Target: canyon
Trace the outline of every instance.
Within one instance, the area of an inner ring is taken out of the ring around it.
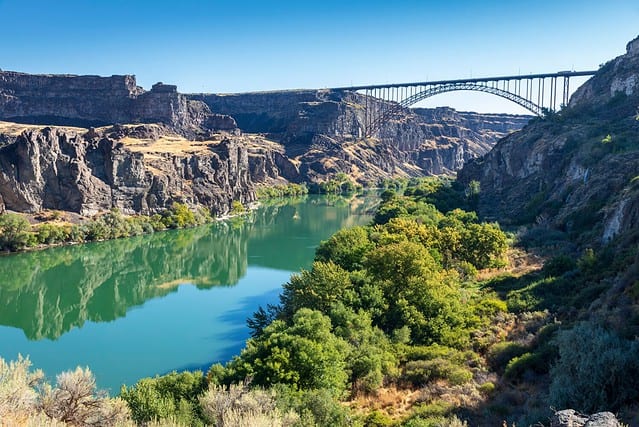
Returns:
[[[255,186],[292,182],[320,183],[342,171],[361,184],[375,186],[384,178],[452,174],[470,160],[486,153],[502,137],[524,126],[531,117],[525,116],[458,112],[448,107],[432,109],[404,109],[382,126],[373,137],[363,137],[364,104],[380,109],[387,101],[372,99],[356,92],[340,90],[308,90],[234,94],[180,94],[174,85],[156,83],[149,92],[138,86],[134,75],[114,76],[34,75],[0,70],[0,188],[0,209],[22,212],[38,212],[44,209],[63,210],[89,216],[115,207],[126,213],[156,214],[178,201],[193,206],[205,206],[218,216],[228,212],[234,199],[246,204],[255,201]]]

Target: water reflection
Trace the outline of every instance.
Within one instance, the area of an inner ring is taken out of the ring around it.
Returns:
[[[0,324],[21,329],[29,340],[55,339],[88,321],[107,322],[126,316],[128,310],[149,300],[176,292],[179,284],[191,283],[200,288],[235,285],[246,273],[249,264],[278,270],[295,271],[310,264],[315,246],[335,230],[364,222],[360,214],[371,210],[374,199],[360,198],[349,200],[337,198],[331,199],[310,196],[293,202],[271,204],[256,211],[244,222],[220,223],[193,229],[174,231],[126,239],[50,249],[43,251],[0,257]],[[334,208],[317,209],[329,205]],[[228,314],[242,317],[242,313]]]

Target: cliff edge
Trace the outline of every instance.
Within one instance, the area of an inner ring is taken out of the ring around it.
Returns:
[[[503,220],[515,224],[537,224],[567,233],[581,243],[589,245],[606,243],[616,236],[638,229],[639,220],[639,37],[628,44],[626,53],[603,65],[597,73],[575,92],[568,107],[546,120],[536,120],[521,131],[502,140],[486,155],[469,163],[459,172],[459,180],[467,184],[472,180],[480,181],[481,190],[479,209],[483,216]]]

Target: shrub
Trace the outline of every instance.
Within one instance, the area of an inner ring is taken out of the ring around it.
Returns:
[[[463,384],[471,380],[473,375],[466,367],[458,365],[447,359],[438,357],[431,360],[425,360],[411,361],[405,364],[403,378],[409,381],[416,386],[421,386],[429,382],[440,379],[444,379],[455,385]]]
[[[120,395],[129,405],[132,417],[138,424],[154,420],[160,420],[173,419],[187,425],[202,425],[201,414],[198,403],[198,398],[204,391],[206,387],[206,382],[202,373],[198,371],[180,373],[174,372],[160,377],[150,378],[143,378],[130,388],[123,386]]]
[[[276,407],[276,395],[274,391],[267,391],[259,389],[249,390],[245,385],[230,385],[229,387],[215,386],[211,387],[199,400],[206,417],[218,427],[253,426],[272,426],[291,425],[300,418],[290,411],[284,417]]]
[[[506,341],[495,344],[490,350],[488,354],[488,362],[491,368],[499,372],[503,370],[513,358],[521,356],[528,351],[528,347],[519,343]]]
[[[299,414],[300,420],[294,425],[299,426],[332,427],[350,427],[356,425],[353,417],[348,407],[339,402],[329,390],[323,389],[319,389],[304,391],[295,391],[290,388],[281,386],[277,388],[278,404],[284,411],[293,411]]]
[[[45,383],[42,371],[30,372],[31,362],[27,359],[20,357],[16,362],[7,362],[0,357],[0,423],[10,425],[35,425],[74,425],[78,426],[93,425],[107,426],[120,425],[128,419],[128,409],[122,400],[109,398],[105,392],[97,390],[94,377],[89,369],[78,368],[74,371],[63,372],[57,376],[57,383],[55,387]]]
[[[195,214],[190,210],[186,204],[175,202],[171,208],[163,212],[162,217],[162,222],[166,228],[184,228],[188,226],[192,226],[196,224]]]
[[[241,201],[237,200],[232,201],[232,202],[230,211],[231,215],[239,215],[244,213],[245,212],[245,208]]]
[[[52,244],[64,242],[69,241],[71,237],[71,226],[67,225],[54,224],[50,223],[43,223],[36,228],[36,233],[38,242],[42,244]]]
[[[550,370],[552,380],[549,390],[550,402],[557,407],[570,407],[588,413],[603,410],[618,410],[623,404],[633,401],[639,397],[639,389],[636,385],[636,380],[639,376],[639,342],[622,339],[614,333],[606,330],[599,326],[588,322],[582,322],[570,330],[561,331],[557,334],[556,341],[558,345],[559,358]]]
[[[293,315],[290,326],[281,320],[274,320],[258,337],[249,339],[244,350],[226,366],[230,370],[229,378],[236,381],[241,381],[248,377],[252,378],[253,384],[266,387],[279,383],[288,384],[301,389],[323,389],[338,396],[345,390],[348,377],[346,370],[346,358],[348,354],[349,346],[344,340],[331,333],[331,322],[329,318],[318,311],[302,308]]]
[[[63,372],[57,376],[57,383],[55,388],[44,385],[39,408],[49,417],[76,426],[92,425],[110,426],[121,423],[128,418],[128,409],[122,399],[109,399],[107,393],[97,390],[94,376],[88,368],[83,369],[79,367],[74,371]]]
[[[542,374],[546,372],[549,364],[549,361],[545,358],[546,354],[545,352],[527,352],[519,356],[512,358],[508,363],[504,371],[504,377],[508,380],[521,380],[525,375],[534,374]]]
[[[395,425],[392,419],[388,416],[382,413],[377,410],[374,410],[367,415],[364,420],[364,425],[367,427],[390,427]]]
[[[30,234],[31,227],[26,218],[18,214],[8,213],[0,214],[0,249],[6,249],[14,251],[23,249],[30,244]]]
[[[479,386],[478,391],[484,395],[489,396],[493,394],[496,388],[495,384],[491,381],[487,381]]]
[[[4,359],[0,358],[0,420],[10,419],[10,417],[21,418],[33,413],[36,407],[38,396],[35,386],[39,384],[43,379],[44,375],[41,371],[30,372],[31,363],[28,358],[19,357],[17,361],[6,362]]]
[[[560,255],[551,259],[544,264],[543,270],[545,277],[558,277],[576,268],[577,262],[572,258],[568,256],[564,255]]]

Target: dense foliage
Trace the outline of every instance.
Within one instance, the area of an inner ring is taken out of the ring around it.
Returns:
[[[304,183],[299,184],[293,183],[289,183],[287,184],[276,185],[270,186],[261,186],[256,189],[256,195],[259,200],[265,199],[283,197],[295,197],[304,195],[309,193],[308,186]]]
[[[139,215],[129,216],[124,215],[117,209],[113,209],[80,224],[72,224],[56,219],[33,226],[21,215],[13,213],[0,214],[0,250],[16,251],[40,245],[49,245],[67,243],[79,243],[113,239],[151,233],[162,230],[191,227],[211,222],[213,218],[208,210],[204,208],[193,210],[181,203],[174,203],[172,207],[161,214],[150,216]]]
[[[424,190],[425,184],[419,181],[421,194],[406,196],[386,192],[373,225],[342,230],[320,245],[312,268],[293,275],[283,288],[280,304],[258,310],[249,322],[254,332],[244,351],[225,366],[215,365],[208,374],[211,384],[230,386],[250,379],[252,386],[271,388],[278,384],[281,401],[292,392],[306,394],[322,390],[333,400],[374,392],[385,384],[416,386],[442,380],[452,385],[462,385],[474,379],[473,366],[479,358],[470,338],[505,311],[505,303],[469,284],[477,270],[502,265],[507,247],[507,236],[494,224],[479,223],[475,214],[455,208],[444,214],[425,199],[434,196]]]
[[[546,261],[544,268],[522,273],[503,272],[510,240],[497,224],[479,222],[476,213],[460,209],[471,207],[479,187],[461,188],[451,181],[428,179],[387,185],[372,225],[341,230],[318,246],[312,267],[294,275],[284,284],[279,304],[260,308],[248,321],[252,336],[241,353],[225,365],[214,364],[207,373],[176,373],[142,380],[120,392],[135,423],[156,422],[183,425],[381,426],[464,426],[469,418],[472,425],[529,424],[548,419],[550,407],[572,407],[580,411],[623,410],[639,398],[633,381],[639,374],[639,348],[635,339],[639,322],[629,316],[618,330],[593,318],[570,327],[570,320],[606,290],[611,272],[636,264],[637,250],[614,252],[586,250],[579,258],[561,254]],[[6,229],[19,234],[24,225],[11,217]],[[113,214],[103,220],[112,229],[119,229],[120,220]],[[625,297],[639,300],[637,281]],[[23,383],[18,389],[33,394]],[[190,218],[185,210],[175,213]]]
[[[342,172],[338,173],[332,178],[326,181],[315,184],[311,187],[312,192],[320,194],[347,194],[362,190],[362,185],[359,184],[346,174]]]

